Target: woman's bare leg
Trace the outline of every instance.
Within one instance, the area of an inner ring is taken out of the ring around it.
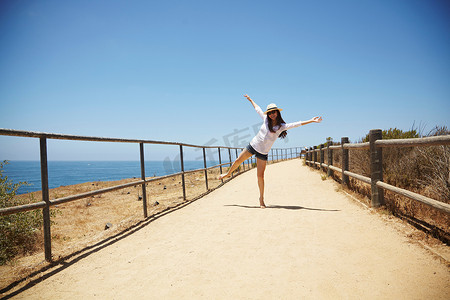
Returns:
[[[257,158],[257,172],[258,184],[260,195],[259,202],[260,200],[260,206],[261,208],[265,208],[266,207],[264,201],[264,174],[267,162],[267,161]]]
[[[236,170],[241,163],[242,163],[253,155],[246,149],[244,149],[240,154],[238,158],[234,161],[230,169],[228,170],[226,174],[221,174],[219,177],[219,179],[223,179],[231,176],[232,172]]]

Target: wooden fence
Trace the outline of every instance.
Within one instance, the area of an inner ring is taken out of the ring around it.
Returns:
[[[43,209],[44,250],[45,252],[45,260],[52,261],[50,217],[50,207],[56,205],[81,199],[133,186],[142,185],[143,212],[144,218],[148,218],[147,211],[146,183],[181,175],[182,181],[183,199],[186,200],[186,193],[185,174],[201,171],[204,171],[205,177],[206,191],[210,190],[208,186],[208,170],[219,167],[221,174],[223,165],[232,165],[232,149],[238,157],[238,150],[242,150],[242,148],[219,146],[204,146],[173,142],[146,140],[128,139],[97,137],[81,136],[36,132],[7,129],[0,129],[0,135],[9,136],[35,138],[39,138],[40,144],[41,179],[42,191],[42,201],[30,204],[4,208],[0,208],[0,216],[38,209]],[[49,200],[47,154],[47,139],[99,142],[128,143],[132,143],[139,144],[141,175],[141,179],[129,183],[96,190],[75,195]],[[173,145],[179,147],[181,172],[159,177],[147,179],[145,175],[144,152],[144,144]],[[203,156],[204,168],[186,171],[184,170],[183,147],[203,148]],[[273,149],[269,155],[269,161],[274,162],[295,158],[300,155],[300,147],[283,149],[277,148]],[[205,148],[213,148],[218,150],[218,165],[207,167]],[[254,157],[243,163],[243,171],[249,170],[253,167]],[[222,163],[221,150],[228,150],[229,162]],[[239,168],[237,172],[241,172]]]
[[[369,142],[350,144],[348,137],[342,137],[341,141],[341,145],[331,145],[328,142],[326,148],[328,160],[326,165],[324,161],[324,154],[325,148],[323,143],[319,148],[315,146],[306,150],[305,159],[307,165],[313,167],[326,168],[328,176],[331,176],[333,171],[341,173],[343,185],[348,185],[349,181],[349,177],[351,177],[371,185],[371,206],[377,207],[385,204],[384,197],[384,190],[388,190],[395,193],[425,204],[450,215],[450,205],[410,191],[393,186],[384,182],[383,181],[382,154],[382,149],[389,147],[411,147],[422,146],[445,145],[450,145],[450,135],[420,138],[382,140],[382,131],[379,129],[370,130],[369,137]],[[369,149],[370,153],[370,166],[371,178],[358,174],[349,171],[349,149],[356,150]],[[342,154],[342,168],[333,166],[333,150],[340,150]],[[318,153],[320,156],[320,161],[318,161]]]

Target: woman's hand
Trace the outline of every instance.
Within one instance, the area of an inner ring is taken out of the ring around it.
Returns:
[[[246,98],[251,102],[252,102],[252,99],[246,94],[243,96]]]
[[[252,104],[255,109],[256,109],[257,106],[255,102],[246,94],[243,96],[248,99],[248,101]]]
[[[312,123],[320,123],[322,121],[322,117],[315,117],[307,121],[305,121],[300,124],[305,125]]]
[[[259,108],[255,102],[246,94],[243,96],[248,99],[247,100],[252,104],[252,105],[256,110],[257,106]],[[261,117],[264,119],[262,115]]]

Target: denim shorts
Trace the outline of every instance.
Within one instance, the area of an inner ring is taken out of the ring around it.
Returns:
[[[268,155],[266,154],[262,154],[258,152],[249,144],[248,144],[246,148],[251,154],[253,154],[258,158],[262,160],[267,161],[268,159]]]

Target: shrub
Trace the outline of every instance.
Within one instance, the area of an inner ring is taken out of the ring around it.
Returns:
[[[417,187],[417,183],[415,180],[419,175],[417,165],[417,152],[416,147],[398,148],[383,148],[383,181],[399,187],[406,188]],[[350,157],[351,167],[355,168],[355,172],[366,176],[370,177],[370,155],[369,151],[358,151],[352,151]],[[390,128],[390,129],[382,131],[382,137],[384,140],[393,139],[399,139],[416,138],[420,137],[419,131],[413,128],[407,131],[396,128]],[[363,142],[369,142],[369,133],[360,141]]]
[[[395,148],[383,148],[383,181],[398,187],[419,193],[442,202],[450,203],[450,146],[439,145],[441,146],[423,146]],[[448,241],[449,220],[448,216],[444,214],[418,202],[403,198],[387,191],[385,194],[386,206],[393,214],[409,218],[417,219],[428,224],[434,230],[441,230],[446,233],[435,235],[444,241]],[[350,154],[350,169],[355,172],[370,177],[370,160],[369,151],[353,150]],[[422,137],[414,128],[406,132],[396,128],[383,131],[383,139],[401,139]],[[424,136],[449,135],[450,131],[445,127],[436,127]],[[370,186],[361,187],[362,185],[358,183],[353,188],[370,197]],[[368,134],[362,141],[368,141]]]
[[[401,139],[412,138],[416,138],[420,137],[420,135],[417,130],[413,128],[408,131],[404,131],[400,129],[394,128],[390,128],[390,129],[382,131],[382,138],[385,139]],[[367,134],[365,138],[363,138],[362,142],[369,142],[369,134]]]
[[[431,197],[445,202],[450,204],[450,147],[442,145],[441,146],[421,147],[417,147],[417,159],[420,163],[417,168],[420,175],[416,180],[416,183]],[[430,136],[446,135],[450,134],[450,130],[445,126],[442,127],[436,127],[427,135]]]
[[[38,233],[43,221],[41,210],[34,210],[32,211],[17,213],[0,217],[0,265],[2,265],[17,255],[23,253],[31,252],[35,249],[36,241],[39,237]],[[30,197],[29,199],[16,197],[16,193],[19,187],[28,184],[25,182],[13,183],[7,178],[9,177],[3,175],[3,166],[9,162],[4,161],[0,163],[0,207],[3,208],[21,205],[32,202],[34,198]]]
[[[450,146],[442,145],[438,146],[425,146],[403,147],[383,148],[383,181],[395,186],[421,194],[446,203],[450,203]],[[405,218],[414,223],[416,227],[422,226],[431,228],[432,234],[445,242],[449,242],[450,216],[420,203],[395,194],[385,190],[386,208],[395,215]],[[422,135],[423,130],[412,129],[405,131],[395,128],[382,131],[383,139],[395,139],[418,138],[424,136],[450,135],[450,131],[446,126],[436,127],[427,134]],[[353,172],[370,178],[370,150],[350,149],[349,158],[349,170]],[[354,179],[350,178],[349,188],[369,198],[371,193],[371,186]],[[333,165],[342,169],[342,155],[340,150],[333,152]],[[333,171],[333,178],[341,182],[341,174]],[[369,142],[369,135],[356,142]],[[331,139],[327,137],[327,143],[334,144]],[[323,152],[327,159],[327,151]]]

